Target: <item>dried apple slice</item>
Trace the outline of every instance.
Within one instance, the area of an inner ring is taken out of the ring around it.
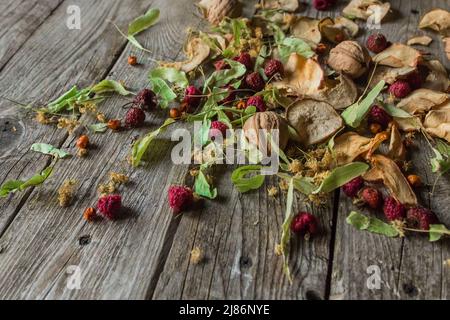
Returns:
[[[441,105],[449,99],[447,94],[441,92],[428,89],[417,89],[407,97],[401,100],[397,105],[398,108],[400,108],[413,115],[421,114],[425,113],[434,107]]]
[[[422,55],[415,49],[409,46],[399,43],[395,43],[390,46],[385,50],[373,57],[373,61],[378,64],[392,67],[397,68],[413,67],[415,68],[422,59]]]
[[[398,124],[394,123],[391,128],[391,135],[390,139],[388,155],[391,159],[398,160],[404,160],[406,156],[406,149],[401,135],[399,129]]]
[[[342,166],[351,163],[361,155],[369,151],[371,139],[366,137],[361,136],[354,132],[348,132],[341,135],[335,139],[334,152],[336,156],[336,162],[337,166]]]
[[[188,58],[188,60],[180,62],[169,63],[165,63],[164,66],[171,67],[181,70],[187,73],[193,70],[198,67],[201,63],[207,59],[210,54],[210,47],[200,38],[194,38],[187,44],[186,48],[185,53]]]
[[[380,81],[384,80],[386,83],[391,84],[400,78],[404,78],[408,75],[417,70],[415,67],[394,68],[386,66],[377,66],[369,86],[371,88],[375,87]]]
[[[291,27],[291,35],[295,37],[305,39],[317,44],[321,42],[322,37],[321,33],[319,29],[319,20],[307,17],[300,17],[295,20],[295,23]]]
[[[335,80],[326,81],[326,86],[316,94],[311,96],[313,98],[316,100],[325,101],[331,105],[337,110],[341,110],[346,108],[356,102],[358,98],[358,90],[355,84],[351,78],[343,74],[342,74]]]
[[[304,99],[292,105],[287,109],[286,116],[289,123],[298,133],[301,138],[303,144],[307,146],[317,144],[323,142],[332,136],[342,128],[344,124],[343,120],[330,104],[324,102],[311,99]]]
[[[424,15],[421,20],[419,24],[419,28],[429,28],[438,32],[444,35],[449,35],[450,31],[450,12],[446,10],[440,9],[433,9]]]
[[[343,9],[343,13],[345,16],[354,17],[364,20],[368,20],[372,16],[374,16],[377,12],[377,18],[381,21],[386,15],[390,9],[390,4],[386,2],[386,3],[376,0],[353,0]]]
[[[429,112],[425,118],[423,125],[427,132],[432,135],[436,137],[442,138],[450,142],[450,108],[445,108]]]
[[[422,88],[427,88],[433,90],[447,92],[450,85],[450,81],[447,72],[445,68],[440,61],[436,60],[425,61],[424,65],[428,68],[430,72]]]
[[[414,207],[418,205],[417,198],[407,180],[396,163],[392,160],[382,155],[373,155],[371,159],[372,169],[370,170],[363,176],[364,180],[371,182],[375,182],[382,181],[389,190],[391,194],[396,200],[405,205]]]
[[[263,0],[265,1],[261,1],[261,8],[266,9],[277,9],[289,12],[294,12],[298,10],[299,6],[299,1],[297,0]]]
[[[427,36],[418,36],[410,38],[407,42],[407,45],[419,45],[428,46],[433,40],[431,37]]]

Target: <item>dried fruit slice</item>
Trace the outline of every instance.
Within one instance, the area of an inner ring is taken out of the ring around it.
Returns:
[[[219,24],[226,16],[230,17],[239,16],[241,9],[241,5],[238,0],[201,0],[198,5],[202,11],[204,16],[210,23],[215,24]]]
[[[296,12],[299,7],[299,1],[297,0],[264,0],[266,1],[262,1],[262,8],[265,9],[274,9],[281,10],[289,12]]]
[[[295,20],[295,23],[291,27],[291,35],[295,37],[304,39],[309,40],[317,44],[321,42],[322,36],[319,30],[319,20],[307,17],[300,17]]]
[[[369,86],[371,88],[375,87],[380,81],[384,80],[387,84],[392,84],[399,79],[404,79],[408,75],[416,71],[416,67],[409,67],[395,68],[387,66],[377,66]]]
[[[372,169],[363,176],[364,180],[371,182],[383,181],[384,185],[388,188],[391,194],[396,200],[405,205],[412,206],[417,206],[417,198],[410,185],[398,166],[393,160],[381,155],[373,155],[371,158]]]
[[[419,28],[429,28],[438,32],[444,35],[448,35],[450,32],[450,12],[446,10],[440,9],[433,9],[424,15],[419,24]]]
[[[450,142],[450,107],[448,107],[438,110],[434,110],[428,113],[425,119],[423,124],[427,132],[432,135],[437,137],[442,138]]]
[[[406,149],[401,135],[397,124],[394,123],[391,129],[391,135],[390,139],[388,155],[391,159],[398,160],[404,160],[406,156]]]
[[[317,94],[311,95],[311,98],[329,103],[331,105],[337,110],[341,110],[346,108],[356,102],[358,98],[358,90],[355,84],[351,78],[343,74],[341,74],[336,80],[332,80],[325,82],[327,83],[324,89],[320,90]]]
[[[397,105],[398,108],[400,108],[413,115],[422,114],[428,111],[433,108],[442,104],[448,100],[447,94],[441,92],[428,89],[417,89],[407,97],[401,100]]]
[[[428,46],[433,40],[431,37],[427,36],[418,36],[410,38],[407,42],[407,45],[419,45]]]
[[[431,60],[424,63],[430,72],[423,86],[425,88],[431,89],[433,90],[446,92],[450,85],[450,81],[447,72],[445,68],[439,60]]]
[[[378,64],[392,67],[396,68],[413,67],[417,67],[418,63],[422,61],[422,55],[415,49],[409,46],[399,43],[395,43],[390,46],[385,50],[373,57],[373,61]]]
[[[335,139],[335,143],[334,150],[336,156],[336,160],[337,166],[342,166],[348,164],[352,162],[356,159],[362,154],[368,152],[370,149],[370,145],[371,139],[366,137],[361,136],[354,132],[348,132],[341,135]]]
[[[188,58],[186,61],[170,63],[164,63],[164,66],[168,67],[172,67],[183,71],[187,73],[193,70],[199,66],[203,61],[207,59],[210,54],[210,47],[200,38],[194,38],[187,44],[186,48],[185,53]]]
[[[343,9],[343,13],[345,16],[354,17],[364,20],[368,20],[370,16],[374,16],[377,12],[377,18],[381,21],[386,15],[390,11],[390,6],[389,2],[383,3],[377,0],[353,0]]]
[[[289,107],[286,114],[286,117],[289,123],[298,133],[302,141],[301,142],[307,146],[317,144],[323,142],[332,136],[342,128],[344,124],[343,120],[330,104],[312,99],[306,99],[298,102]]]

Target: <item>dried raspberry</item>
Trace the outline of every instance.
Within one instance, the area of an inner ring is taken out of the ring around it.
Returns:
[[[263,79],[259,73],[258,72],[255,72],[248,74],[245,80],[246,83],[249,88],[257,92],[261,91],[265,88],[265,84]]]
[[[156,95],[152,90],[148,89],[143,89],[138,93],[133,102],[134,104],[135,105],[145,110],[145,111],[149,111],[152,109],[156,108],[157,104],[157,100]]]
[[[409,227],[414,228],[418,228],[421,230],[428,230],[430,229],[430,225],[434,224],[438,224],[439,222],[438,218],[429,210],[425,208],[419,207],[415,208],[412,208],[408,210],[407,215],[407,222]]]
[[[308,234],[313,235],[317,233],[318,229],[318,223],[316,217],[310,214],[305,212],[300,212],[293,220],[291,226],[291,231],[294,233],[302,235]]]
[[[230,67],[228,63],[223,60],[220,60],[216,62],[215,61],[214,66],[217,72],[218,71],[228,69],[230,69]]]
[[[122,205],[122,200],[120,195],[108,195],[100,198],[97,205],[98,209],[103,216],[111,220],[118,218],[121,213]]]
[[[385,201],[383,210],[386,217],[389,221],[402,220],[405,218],[406,214],[406,210],[404,206],[402,204],[392,197],[388,197]]]
[[[368,49],[369,50],[374,53],[379,53],[385,50],[388,46],[388,42],[384,35],[383,35],[379,33],[375,33],[377,34],[373,34],[368,37],[366,45]]]
[[[194,86],[188,86],[185,91],[185,97],[183,102],[186,102],[190,109],[192,110],[197,108],[200,104],[202,99],[201,95],[202,95],[201,91]]]
[[[411,87],[408,82],[407,82],[403,80],[398,80],[392,84],[389,88],[389,92],[399,99],[403,98],[407,96],[412,92]]]
[[[349,197],[351,198],[356,197],[359,191],[360,191],[364,184],[364,179],[363,181],[362,177],[357,177],[344,185],[342,188],[343,192]]]
[[[249,71],[253,69],[253,62],[251,57],[249,53],[245,52],[242,52],[240,55],[232,59],[244,65],[248,72]]]
[[[376,105],[371,108],[369,115],[369,124],[379,124],[384,129],[386,129],[392,120],[391,116],[382,108]]]
[[[415,90],[416,90],[422,87],[423,83],[423,81],[422,77],[419,72],[414,72],[409,75],[408,76],[406,80],[409,84],[412,89]]]
[[[231,103],[235,101],[236,99],[236,93],[235,89],[231,86],[227,86],[226,88],[228,89],[229,93],[229,95],[223,100],[218,104],[222,105],[226,105]]]
[[[173,210],[175,214],[177,214],[188,208],[192,205],[194,199],[192,190],[190,188],[182,186],[171,186],[168,191],[169,203],[170,206]]]
[[[125,118],[125,123],[127,127],[135,128],[140,126],[144,123],[146,116],[144,111],[140,108],[136,107],[131,107],[128,111]]]
[[[264,71],[266,76],[269,78],[271,78],[278,74],[282,76],[284,72],[284,67],[281,61],[275,59],[271,59],[273,60],[270,60],[266,63]]]
[[[261,96],[252,96],[254,97],[250,97],[247,101],[247,107],[250,106],[255,106],[259,112],[265,112],[266,110],[266,106],[264,100]]]
[[[226,135],[226,131],[229,129],[227,125],[222,122],[218,121],[214,121],[211,123],[210,136],[211,137],[215,137],[220,135],[223,137],[227,136]]]
[[[328,9],[336,3],[336,0],[313,0],[313,4],[314,8],[320,11],[323,11]]]
[[[381,193],[377,190],[373,188],[365,188],[361,193],[361,197],[370,208],[375,209],[379,208],[381,204],[382,201],[382,197]]]

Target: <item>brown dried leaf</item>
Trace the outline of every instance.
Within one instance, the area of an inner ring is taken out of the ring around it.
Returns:
[[[450,85],[450,81],[447,72],[445,68],[440,61],[436,60],[425,61],[424,65],[428,68],[430,72],[422,88],[427,88],[433,90],[439,91],[446,92]]]
[[[419,45],[428,46],[433,40],[431,37],[427,36],[417,36],[412,38],[411,38],[407,41],[407,45]]]
[[[237,0],[202,0],[198,5],[202,11],[205,18],[211,23],[215,25],[219,24],[225,17],[230,17],[239,16],[241,9],[241,3]]]
[[[286,117],[290,125],[296,130],[300,137],[302,143],[307,146],[317,144],[325,141],[339,131],[344,125],[343,120],[333,107],[327,103],[310,99],[304,99],[290,106],[286,112]]]
[[[317,61],[311,58],[308,59],[296,53],[292,53],[289,59],[285,66],[285,76],[282,81],[274,83],[274,86],[281,89],[286,89],[289,93],[301,96],[313,94],[323,87],[325,75],[323,69]]]
[[[356,102],[359,96],[357,87],[351,78],[343,74],[342,74],[335,80],[327,80],[325,87],[316,94],[310,96],[316,100],[325,101],[329,104],[333,106],[337,110],[341,110],[346,108]]]
[[[427,132],[432,135],[436,137],[442,138],[450,142],[450,106],[447,105],[446,107],[438,110],[434,110],[428,113],[425,119],[423,124]]]
[[[398,160],[404,160],[406,156],[406,149],[401,135],[399,129],[398,124],[393,123],[392,127],[391,128],[391,134],[389,148],[388,155],[391,159]]]
[[[419,24],[419,28],[429,28],[438,32],[446,36],[450,34],[450,12],[446,10],[440,9],[433,9],[424,15]]]
[[[386,2],[385,4],[380,1],[374,0],[352,0],[343,10],[343,14],[346,16],[355,17],[363,20],[367,20],[376,13],[381,21],[386,15],[390,9],[390,4]]]
[[[449,99],[447,94],[441,92],[428,89],[417,89],[407,97],[403,99],[398,103],[397,107],[400,108],[413,115],[418,115],[423,114],[427,112],[431,109],[444,103]]]
[[[305,39],[313,42],[317,44],[321,42],[322,36],[319,30],[319,20],[307,17],[300,17],[295,20],[295,23],[291,27],[291,35],[295,37]]]
[[[418,204],[417,198],[407,180],[397,165],[394,161],[382,155],[373,155],[371,158],[372,169],[363,176],[364,180],[371,182],[375,182],[382,181],[389,190],[392,196],[401,203],[408,206],[417,206]]]
[[[299,1],[297,0],[265,0],[261,1],[261,8],[266,9],[280,9],[284,11],[290,12],[294,12],[298,10],[299,6]]]
[[[378,64],[392,67],[397,68],[413,67],[415,68],[422,59],[422,55],[415,49],[409,46],[399,43],[394,43],[385,50],[373,57],[373,61]]]

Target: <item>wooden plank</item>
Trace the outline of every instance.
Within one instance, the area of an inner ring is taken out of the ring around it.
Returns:
[[[58,164],[55,169],[55,174],[46,185],[32,193],[28,205],[21,210],[2,239],[8,244],[0,261],[9,272],[1,280],[0,297],[11,297],[61,299],[65,298],[88,299],[145,299],[154,285],[154,277],[159,271],[159,260],[177,224],[167,206],[167,190],[171,182],[181,180],[188,170],[184,167],[172,167],[170,157],[171,141],[169,132],[159,138],[152,148],[153,156],[148,167],[133,170],[126,162],[131,141],[137,134],[143,134],[160,126],[167,115],[167,111],[154,112],[147,120],[147,125],[139,130],[116,133],[109,132],[103,135],[91,135],[92,142],[96,147],[85,161],[73,158]],[[196,27],[200,22],[194,5],[191,1],[159,0],[150,4],[161,9],[161,21],[140,37],[142,44],[153,52],[151,58],[159,60],[173,60],[179,56],[187,35],[188,27]],[[126,172],[131,178],[131,186],[121,191],[128,214],[125,219],[112,223],[104,221],[97,224],[87,224],[81,219],[84,209],[95,204],[98,197],[97,186],[106,179],[109,171]],[[147,71],[152,66],[148,54],[128,46],[112,70],[110,76],[124,81],[136,91],[147,85]],[[69,209],[58,208],[55,189],[66,179],[74,179],[80,181],[73,204]],[[80,266],[83,279],[80,290],[69,290],[66,285],[69,276],[65,271],[70,264]],[[123,99],[110,99],[100,107],[109,118],[123,117]],[[135,68],[128,66],[125,59],[131,53],[136,54],[142,65]],[[63,146],[75,152],[74,143],[76,138],[69,138]],[[89,123],[91,118],[83,116],[80,120]],[[132,16],[128,15],[125,20],[130,20]]]
[[[0,3],[0,71],[10,59],[39,27],[53,12],[62,2],[62,0],[51,0],[37,1],[39,0],[23,1],[5,0]]]
[[[364,232],[358,232],[344,222],[349,212],[355,208],[345,196],[341,195],[340,200],[332,276],[330,299],[409,299],[413,298],[430,299],[448,299],[448,290],[449,284],[448,271],[443,266],[443,262],[449,255],[449,245],[446,241],[430,245],[425,237],[412,235],[404,239],[389,239]],[[422,47],[421,48],[434,53],[442,62],[448,66],[448,62],[443,56],[443,50],[438,35],[425,31],[419,31],[417,26],[421,16],[431,9],[437,7],[446,7],[446,1],[391,1],[396,16],[383,24],[380,32],[387,35],[390,41],[399,41],[404,43],[411,37],[418,34],[427,33],[435,39],[429,49]],[[423,205],[432,208],[447,226],[449,222],[445,215],[448,211],[448,179],[444,178],[440,183],[434,198],[429,200],[428,187],[419,192]],[[422,176],[428,185],[432,183],[436,176],[430,172],[429,159],[431,155],[429,147],[422,137],[418,136],[418,149],[411,150],[410,154],[414,165],[414,170]],[[366,284],[373,272],[368,267],[375,266],[380,267],[382,284],[380,289],[369,289]]]
[[[183,215],[167,260],[160,277],[153,299],[325,299],[327,292],[328,265],[330,254],[331,230],[334,200],[332,196],[328,199],[328,204],[323,208],[308,205],[303,197],[298,197],[294,207],[295,212],[304,211],[312,212],[319,218],[322,229],[321,235],[308,242],[297,239],[293,240],[290,252],[291,266],[295,280],[291,286],[283,273],[281,258],[275,255],[275,245],[279,243],[281,226],[285,215],[286,196],[282,195],[275,200],[267,195],[268,188],[277,184],[275,179],[271,178],[259,191],[241,195],[233,188],[230,178],[233,168],[217,168],[217,182],[221,200],[205,202],[205,207],[192,213]],[[190,263],[190,251],[197,247],[202,249],[206,261],[197,265]],[[330,13],[319,13],[309,7],[303,14],[323,17]]]
[[[94,6],[84,1],[70,2],[70,5],[79,5],[81,12],[82,30],[68,30],[65,22],[67,16],[66,9],[69,3],[60,6],[28,41],[1,72],[0,90],[5,97],[28,104],[34,103],[35,108],[50,101],[76,84],[80,87],[85,87],[104,78],[126,42],[106,20],[116,20],[120,23],[126,22],[127,17],[132,17],[146,9],[142,2],[125,3],[102,1],[96,2]],[[5,100],[0,100],[0,126],[4,131],[0,148],[1,154],[0,170],[3,174],[0,180],[1,184],[8,179],[27,178],[46,167],[48,158],[27,151],[33,142],[45,142],[58,146],[68,137],[63,130],[57,130],[53,127],[40,125],[23,109]],[[0,236],[30,193],[26,192],[11,199],[0,200]]]

